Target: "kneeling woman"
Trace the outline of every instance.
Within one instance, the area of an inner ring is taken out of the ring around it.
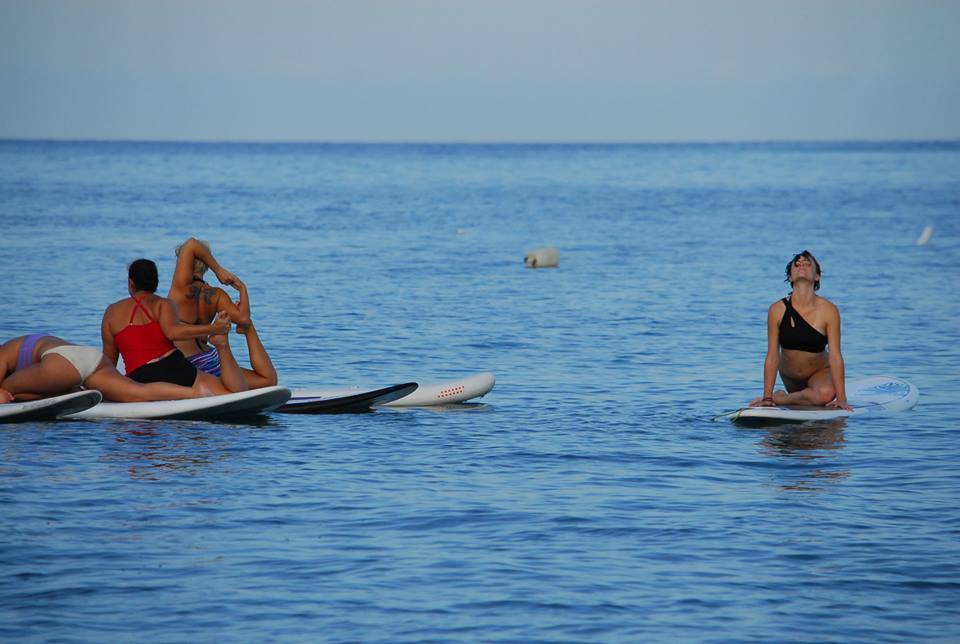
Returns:
[[[139,259],[130,264],[128,275],[128,290],[130,297],[111,304],[105,311],[101,329],[104,355],[116,366],[118,357],[123,357],[128,377],[141,383],[168,382],[191,388],[199,395],[223,394],[247,389],[246,381],[230,350],[227,338],[231,323],[224,313],[210,324],[198,325],[179,324],[176,306],[172,301],[154,294],[158,285],[158,273],[155,263],[146,259]],[[220,352],[222,374],[220,378],[198,371],[173,344],[172,340],[182,340],[208,336]]]
[[[819,289],[821,272],[818,262],[809,251],[805,250],[795,256],[786,266],[786,280],[794,286],[791,295],[773,303],[768,310],[768,346],[764,367],[764,381],[763,396],[752,401],[750,406],[803,405],[837,407],[850,410],[845,394],[844,365],[840,344],[840,316],[837,307],[827,299],[816,295],[815,291]],[[773,391],[778,371],[786,391]]]
[[[105,400],[120,402],[140,402],[189,398],[198,396],[194,389],[167,383],[143,384],[122,376],[98,348],[73,345],[58,337],[47,334],[33,334],[12,339],[0,346],[0,403],[32,400],[71,392],[82,386],[100,391]]]

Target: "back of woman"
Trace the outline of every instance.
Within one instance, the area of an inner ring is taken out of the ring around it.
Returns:
[[[128,377],[141,383],[168,382],[188,387],[199,386],[201,390],[212,393],[246,390],[247,386],[227,346],[221,347],[231,367],[227,381],[222,381],[207,374],[198,374],[196,369],[173,344],[173,340],[190,340],[212,334],[224,334],[230,330],[229,320],[218,318],[214,324],[198,325],[179,324],[176,304],[155,294],[159,279],[156,266],[151,260],[139,259],[130,264],[128,275],[128,297],[109,306],[104,314],[102,325],[103,354],[115,365],[122,356]]]

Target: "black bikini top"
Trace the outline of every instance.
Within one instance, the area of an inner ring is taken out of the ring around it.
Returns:
[[[783,298],[786,309],[779,326],[779,342],[781,347],[785,349],[798,350],[813,353],[822,353],[827,346],[827,337],[813,327],[793,308],[789,298]]]

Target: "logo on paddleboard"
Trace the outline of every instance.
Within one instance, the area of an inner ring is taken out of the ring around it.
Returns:
[[[904,383],[896,382],[886,382],[873,386],[864,393],[890,394],[894,394],[903,396],[909,393],[909,386]]]

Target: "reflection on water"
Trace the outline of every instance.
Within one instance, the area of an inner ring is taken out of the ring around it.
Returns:
[[[212,464],[221,462],[228,458],[235,442],[232,430],[267,427],[277,423],[266,416],[257,416],[228,424],[185,421],[181,422],[164,420],[152,421],[114,421],[105,428],[120,449],[103,455],[100,460],[125,464],[130,477],[138,480],[157,481],[165,474],[176,472],[193,475]]]
[[[825,457],[818,451],[838,450],[845,446],[844,432],[847,418],[829,420],[770,427],[766,429],[766,437],[760,442],[768,455],[779,455],[807,460],[812,460]]]
[[[798,472],[795,467],[787,467],[777,471],[787,480],[780,481],[780,487],[785,490],[811,491],[824,489],[824,483],[837,483],[850,477],[850,470],[829,469],[826,465],[836,460],[837,454],[846,444],[844,433],[847,422],[846,418],[828,420],[787,424],[776,424],[760,428],[765,432],[759,443],[761,453],[770,457],[790,459],[787,464],[800,464],[812,466],[810,468],[804,467]]]

